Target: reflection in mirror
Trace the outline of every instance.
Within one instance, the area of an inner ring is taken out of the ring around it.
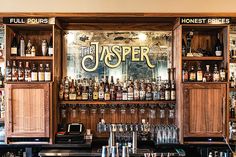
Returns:
[[[105,76],[113,76],[115,81],[118,77],[122,81],[130,78],[135,79],[144,79],[155,80],[159,75],[162,80],[168,80],[168,75],[167,68],[171,67],[171,57],[172,36],[171,31],[68,31],[65,37],[66,48],[66,64],[67,66],[65,74],[70,77],[75,79],[84,78],[95,78],[97,75],[100,79]]]

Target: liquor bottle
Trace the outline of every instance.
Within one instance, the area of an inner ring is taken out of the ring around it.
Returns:
[[[31,56],[31,53],[32,45],[30,40],[28,40],[26,52],[26,56]]]
[[[202,82],[203,80],[203,71],[202,71],[200,63],[198,64],[197,73],[197,80],[198,82]]]
[[[99,98],[99,91],[98,80],[98,76],[97,78],[96,76],[95,81],[93,88],[93,100],[98,100]]]
[[[89,79],[88,90],[88,100],[93,100],[93,82],[92,78]]]
[[[152,84],[152,90],[153,100],[159,100],[159,94],[157,89],[158,89],[157,85],[154,81]]]
[[[17,56],[17,47],[18,43],[17,42],[16,33],[14,33],[13,38],[11,44],[11,56]]]
[[[187,52],[186,49],[186,45],[183,37],[182,39],[182,56],[186,56]]]
[[[128,90],[127,88],[128,94],[128,100],[134,100],[134,89],[131,79],[128,81]]]
[[[218,82],[220,79],[220,75],[218,69],[217,64],[215,64],[213,74],[213,82]]]
[[[160,86],[161,87],[160,90],[160,100],[165,100],[165,83],[163,81]]]
[[[196,73],[194,67],[195,66],[191,66],[191,68],[189,74],[189,81],[193,82],[196,81]]]
[[[53,56],[54,51],[53,48],[53,42],[52,33],[50,36],[50,39],[48,47],[48,54],[49,56]]]
[[[1,66],[0,69],[0,88],[3,88],[4,86],[4,75],[3,77]]]
[[[235,98],[234,94],[231,98],[230,111],[230,118],[235,118]]]
[[[115,86],[116,86],[116,100],[122,100],[123,96],[123,93],[121,85],[119,81],[119,80],[118,78]]]
[[[18,79],[18,69],[16,65],[16,61],[13,61],[12,68],[12,81],[17,81]]]
[[[104,100],[110,100],[110,88],[108,80],[108,76],[106,76],[106,78],[104,86],[104,92],[105,92],[104,96]]]
[[[222,56],[223,46],[221,43],[220,38],[219,32],[217,35],[217,38],[215,46],[215,55],[218,56]]]
[[[134,100],[139,100],[140,98],[140,94],[139,89],[140,91],[139,86],[138,80],[135,80],[134,83]]]
[[[185,62],[183,66],[183,71],[182,72],[183,78],[183,82],[187,82],[189,77],[189,73],[187,67],[187,63]]]
[[[206,70],[204,74],[204,78],[203,81],[206,82],[211,82],[212,80],[212,75],[210,71],[210,65],[206,65]]]
[[[25,42],[23,37],[21,34],[20,39],[20,56],[25,56]]]
[[[82,84],[81,79],[79,79],[77,85],[76,90],[77,94],[77,98],[75,99],[79,100],[82,100],[82,94],[83,88]]]
[[[83,87],[82,96],[82,100],[88,100],[88,85],[86,84],[88,84],[86,79],[84,79],[83,82]]]
[[[165,100],[170,100],[171,96],[170,83],[167,81],[165,84]]]
[[[25,64],[25,73],[24,71],[25,77],[25,81],[30,82],[31,82],[31,71],[28,60]]]
[[[116,91],[114,81],[113,76],[111,76],[110,89],[110,99],[112,100],[116,100]]]
[[[25,77],[24,73],[24,70],[22,62],[20,60],[18,68],[18,81],[24,81],[24,75]]]
[[[38,74],[36,66],[37,65],[33,63],[32,65],[31,78],[32,83],[33,82],[38,81]]]
[[[171,84],[171,94],[170,94],[171,96],[171,100],[175,100],[176,98],[176,86],[174,81],[172,81]]]
[[[152,88],[150,83],[148,79],[146,85],[146,90],[145,99],[148,100],[152,100],[153,99],[152,96]]]
[[[40,63],[39,67],[38,76],[38,80],[41,81],[45,81],[45,73],[44,69],[43,64]]]
[[[224,68],[223,63],[220,70],[220,81],[223,81],[221,82],[226,81],[226,72]]]
[[[235,88],[235,81],[234,72],[231,73],[230,82],[230,88]]]
[[[141,80],[141,84],[140,93],[140,100],[145,100],[146,92],[146,87],[144,81],[145,80]]]
[[[69,100],[76,100],[76,92],[75,88],[74,79],[72,79],[71,85],[69,91]]]
[[[124,82],[122,96],[122,100],[128,100],[128,95],[127,86],[126,82]]]
[[[36,56],[36,50],[35,46],[32,46],[31,52],[31,56]]]
[[[105,95],[104,90],[104,82],[103,77],[100,82],[99,89],[99,100],[104,100]]]
[[[11,81],[12,79],[12,69],[10,63],[9,59],[8,61],[7,59],[6,72],[6,81]]]
[[[45,67],[45,81],[51,81],[51,72],[49,64],[47,63]]]

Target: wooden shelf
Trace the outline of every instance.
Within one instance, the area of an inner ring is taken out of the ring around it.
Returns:
[[[31,82],[21,81],[9,81],[4,83],[9,84],[41,84],[52,83],[52,81],[44,82],[46,81],[38,82],[40,81],[35,82]]]
[[[206,56],[208,57],[202,56],[204,57],[182,57],[182,60],[187,61],[222,61],[224,58],[223,57],[209,56],[210,57]]]
[[[13,60],[50,60],[48,61],[53,60],[53,57],[51,56],[36,56],[32,57],[20,56],[11,56],[10,59]]]
[[[175,101],[164,101],[166,100],[160,101],[92,101],[94,100],[88,101],[90,100],[86,101],[87,100],[83,101],[75,101],[71,100],[73,101],[67,100],[69,101],[59,101],[59,104],[95,104],[93,105],[99,104],[103,105],[110,104],[135,104],[139,105],[144,104],[174,104],[177,102]]]
[[[181,82],[184,84],[223,84],[221,83],[227,84],[229,82]]]

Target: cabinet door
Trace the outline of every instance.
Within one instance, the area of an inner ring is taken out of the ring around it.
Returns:
[[[221,137],[225,134],[225,126],[226,92],[226,84],[207,84],[185,84],[184,87],[184,101],[183,99],[184,105],[184,137]]]
[[[7,94],[6,92],[7,100],[7,137],[49,137],[49,84],[33,84],[6,84]]]

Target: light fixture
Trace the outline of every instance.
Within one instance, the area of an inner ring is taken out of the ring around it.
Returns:
[[[145,41],[147,39],[147,35],[143,33],[139,33],[138,36],[139,40],[141,41]]]

